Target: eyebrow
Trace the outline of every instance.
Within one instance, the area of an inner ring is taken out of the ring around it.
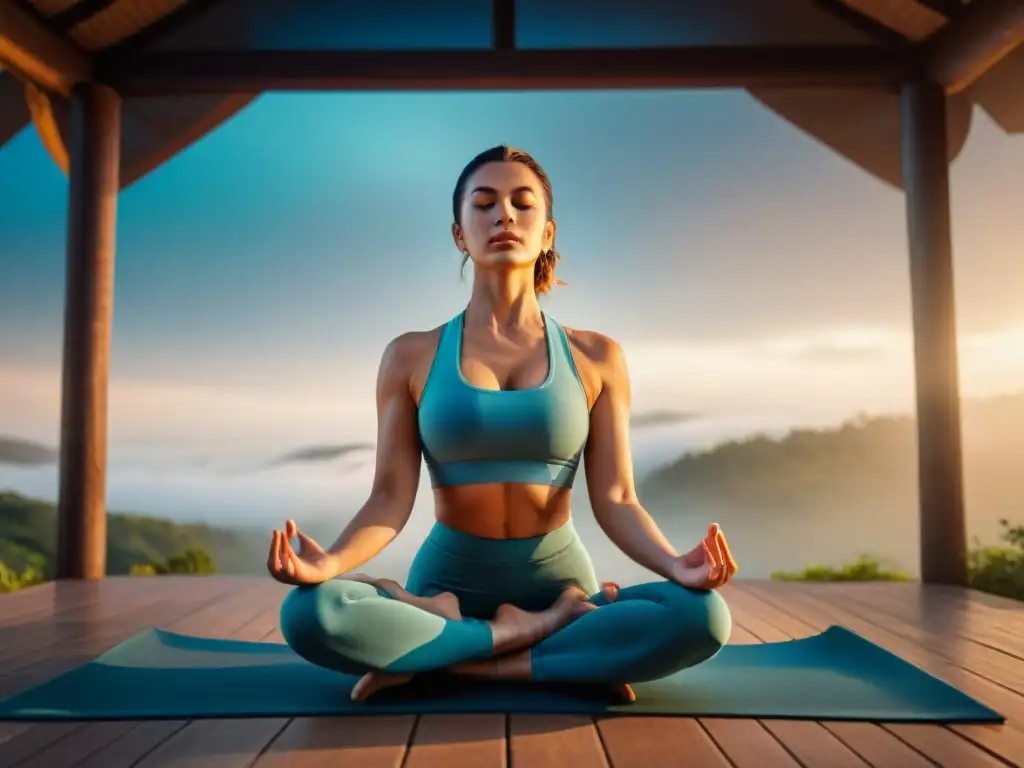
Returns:
[[[487,186],[478,186],[472,190],[472,194],[479,192],[491,194],[497,194],[498,192],[495,188]],[[526,185],[515,188],[512,192],[515,193],[527,191],[534,192],[533,188],[527,185]]]

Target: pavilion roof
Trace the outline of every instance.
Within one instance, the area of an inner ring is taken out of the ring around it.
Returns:
[[[84,54],[116,51],[241,51],[307,48],[373,50],[455,50],[487,47],[491,32],[491,4],[480,0],[387,0],[348,2],[337,0],[0,0],[0,34],[7,11],[29,13],[47,30],[68,40]],[[837,46],[877,48],[879,53],[924,41],[958,23],[970,5],[964,0],[680,0],[517,0],[515,37],[518,47],[537,48],[683,46]],[[901,186],[899,95],[894,90],[866,87],[799,87],[749,87],[753,98],[876,177]],[[152,171],[245,107],[260,94],[221,91],[210,94],[126,95],[122,118],[122,186],[127,186]],[[965,144],[974,106],[981,106],[1005,132],[1024,132],[1024,46],[1018,46],[967,88],[949,97],[949,152],[952,160]],[[34,121],[53,159],[64,166],[63,140],[68,131],[67,101],[57,93],[48,94],[24,84],[8,71],[0,73],[0,147]]]

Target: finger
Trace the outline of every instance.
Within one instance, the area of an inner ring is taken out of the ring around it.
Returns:
[[[702,542],[702,546],[705,556],[708,571],[707,582],[712,583],[717,579],[720,567],[711,548],[708,545],[706,540]]]
[[[290,573],[297,573],[302,563],[300,556],[289,547],[287,554],[288,554],[288,564],[291,570]]]
[[[702,540],[701,545],[707,562],[712,568],[716,569],[721,566],[721,562],[717,552],[707,540]]]
[[[286,548],[289,544],[284,532],[278,531],[278,550],[277,552],[278,566],[284,574],[285,571],[285,565],[287,561]]]
[[[618,597],[620,587],[617,583],[608,581],[610,582],[603,582],[601,586],[603,594],[607,602],[611,603],[616,601]]]
[[[712,549],[719,565],[718,586],[721,586],[729,576],[728,567],[728,562],[725,556],[721,541],[725,538],[720,529],[716,533]]]
[[[276,570],[275,563],[276,565],[277,541],[278,533],[276,529],[272,531],[270,547],[268,552],[267,565],[268,570],[273,574]]]
[[[717,551],[716,539],[717,537],[717,524],[711,524],[708,529],[708,531],[703,541],[713,552]]]
[[[723,561],[729,573],[730,578],[738,572],[739,566],[732,555],[726,538],[724,532],[720,532],[718,537],[719,541],[719,548],[723,556]]]
[[[297,564],[295,554],[291,547],[289,540],[285,535],[282,535],[283,544],[282,549],[282,566],[285,573],[294,578],[297,570]]]
[[[286,537],[290,539],[295,537],[297,533],[297,526],[294,520],[288,519],[286,523],[285,529]]]
[[[295,553],[292,546],[290,538],[286,536],[282,536],[282,558],[283,562],[287,562],[293,558]]]

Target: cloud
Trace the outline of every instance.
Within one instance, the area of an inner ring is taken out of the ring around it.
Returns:
[[[837,364],[871,362],[883,359],[889,351],[884,347],[868,345],[846,345],[830,343],[809,344],[795,353],[794,358],[812,363],[818,363]]]
[[[868,328],[833,328],[809,333],[775,338],[753,346],[752,353],[798,362],[833,364],[872,364],[883,363],[896,357],[902,360],[909,355],[910,338],[905,334],[886,329]]]
[[[311,376],[298,379],[287,387],[201,384],[113,375],[109,395],[109,440],[111,461],[145,464],[202,460],[206,465],[220,464],[229,458],[234,465],[252,468],[264,464],[285,445],[311,446],[372,440],[376,429],[375,411],[366,407],[363,392],[368,389],[360,379],[338,383]],[[60,433],[60,370],[56,367],[2,365],[0,369],[0,389],[3,405],[0,414],[0,431],[44,444],[55,442]]]
[[[38,466],[55,464],[59,456],[58,450],[35,442],[12,437],[0,436],[0,464],[8,464],[18,466]]]
[[[332,461],[349,456],[354,453],[373,450],[375,446],[371,443],[358,442],[335,445],[320,445],[303,447],[292,451],[270,462],[270,466],[278,466],[301,463],[315,463]]]
[[[668,410],[657,410],[643,411],[635,413],[631,416],[631,426],[639,429],[647,427],[681,423],[692,420],[700,416],[696,413]]]
[[[775,423],[834,423],[859,412],[910,412],[914,401],[912,340],[908,329],[832,327],[726,344],[696,343],[685,339],[658,341],[640,338],[622,341],[629,361],[635,429],[646,433],[687,426],[703,419],[768,419]],[[263,470],[275,474],[269,463],[322,467],[334,478],[373,463],[371,450],[377,431],[371,381],[360,376],[322,378],[302,371],[288,386],[239,386],[193,383],[114,376],[110,392],[110,465],[171,471],[186,463],[190,468],[251,477]],[[1,431],[40,446],[55,445],[60,433],[60,370],[10,365],[0,365]],[[1024,384],[1024,327],[1020,326],[960,335],[960,370],[964,397],[1019,390]],[[44,452],[31,461],[44,461]]]

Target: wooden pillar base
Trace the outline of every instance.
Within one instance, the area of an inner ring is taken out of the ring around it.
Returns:
[[[117,199],[119,178],[121,100],[115,90],[89,82],[75,86],[71,96],[71,119],[69,147],[69,200],[63,361],[57,578],[70,579],[101,579],[106,572],[106,520],[107,400],[112,314]]]
[[[952,257],[946,95],[941,85],[926,81],[907,82],[902,89],[902,137],[903,171],[909,240],[915,365],[920,507],[920,543],[921,577],[924,582],[963,585],[967,582],[967,544],[963,494],[960,415],[953,262]]]

